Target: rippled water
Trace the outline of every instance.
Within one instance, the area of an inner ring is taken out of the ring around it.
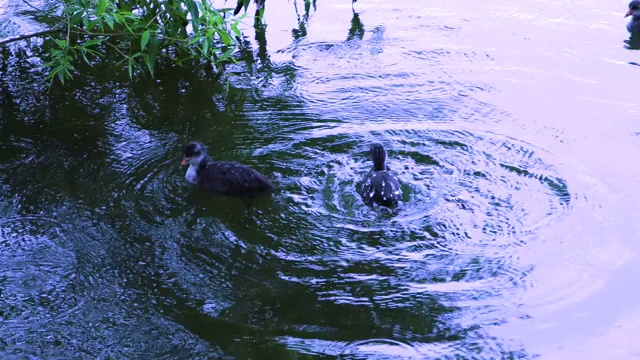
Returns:
[[[267,4],[267,37],[255,36],[250,21],[246,27],[249,43],[242,61],[228,69],[230,91],[204,71],[161,66],[155,80],[128,82],[126,70],[103,65],[85,69],[65,89],[48,92],[35,47],[5,47],[1,62],[0,181],[0,352],[4,358],[239,358],[437,359],[470,358],[628,359],[640,354],[637,338],[640,315],[634,284],[639,272],[640,190],[638,100],[639,52],[630,49],[624,20],[625,3],[531,1],[527,4],[500,2],[398,2],[358,0],[352,13],[350,1],[330,0],[309,3],[306,17],[304,1]],[[183,145],[192,139],[207,143],[214,157],[240,161],[269,174],[277,188],[272,194],[249,198],[231,198],[192,189],[179,165]],[[403,204],[392,212],[364,206],[355,189],[371,166],[366,149],[374,140],[386,145],[391,170],[403,185]],[[1,10],[0,35],[13,36],[18,28],[36,29],[19,11],[21,4],[10,2]]]

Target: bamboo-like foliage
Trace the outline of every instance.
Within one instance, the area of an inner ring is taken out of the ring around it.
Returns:
[[[138,70],[146,71],[153,77],[155,61],[161,56],[166,56],[178,63],[188,60],[207,61],[216,66],[231,60],[231,55],[236,49],[241,34],[238,25],[246,14],[236,17],[232,16],[233,8],[216,8],[213,0],[64,0],[60,30],[52,34],[54,45],[50,52],[51,58],[47,65],[51,68],[49,77],[52,81],[56,79],[63,83],[73,75],[75,61],[83,60],[89,64],[95,59],[104,56],[108,51],[116,52],[123,62],[127,64],[131,79]]]

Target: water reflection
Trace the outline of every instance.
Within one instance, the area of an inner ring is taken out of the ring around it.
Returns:
[[[0,256],[4,265],[1,276],[4,355],[115,357],[140,358],[292,358],[305,357],[527,358],[557,353],[557,339],[590,339],[575,330],[634,329],[625,318],[638,312],[625,280],[639,272],[633,261],[637,248],[628,238],[637,233],[637,179],[628,161],[622,167],[616,159],[637,149],[637,135],[625,127],[635,108],[618,106],[638,94],[607,79],[629,77],[610,68],[606,76],[580,74],[580,64],[606,66],[587,57],[593,47],[563,52],[572,42],[546,43],[539,23],[553,24],[557,16],[540,17],[549,7],[537,6],[530,24],[516,29],[542,46],[523,49],[521,41],[501,48],[513,35],[494,31],[512,24],[493,3],[483,7],[489,21],[458,20],[459,4],[428,7],[367,1],[350,11],[346,2],[306,2],[303,15],[296,5],[273,4],[268,28],[257,21],[241,52],[242,59],[221,78],[207,70],[159,64],[155,79],[129,81],[125,70],[97,64],[64,88],[48,89],[27,66],[29,52],[3,49],[0,110]],[[191,139],[210,143],[212,157],[258,165],[274,178],[274,195],[251,202],[199,191],[184,180],[184,169],[178,168],[182,146]],[[382,141],[389,150],[390,165],[404,186],[405,204],[396,212],[378,213],[363,205],[355,187],[370,165],[365,152],[371,141]],[[609,331],[601,347],[620,346],[619,354],[630,354],[635,344]],[[583,77],[608,90],[615,103],[590,92]],[[553,101],[570,105],[574,114],[554,113]],[[612,293],[618,301],[615,311],[607,308]],[[580,24],[549,25],[563,31]],[[288,11],[295,12],[288,21],[276,21]],[[564,357],[581,352],[566,347]],[[544,61],[546,48],[555,62]]]
[[[351,25],[347,39],[347,41],[354,39],[362,40],[364,36],[365,32],[365,30],[364,26],[361,21],[358,13],[354,10],[353,12],[353,16],[351,21]]]
[[[317,0],[304,1],[304,12],[302,16],[300,16],[298,8],[298,4],[297,0],[294,0],[293,4],[298,21],[299,24],[305,23],[308,21],[311,7],[313,7],[314,12],[317,11]],[[299,39],[295,36],[294,34],[294,39]]]

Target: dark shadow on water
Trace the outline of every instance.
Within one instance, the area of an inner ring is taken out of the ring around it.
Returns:
[[[260,217],[262,209],[269,209],[273,202],[274,193],[271,191],[249,194],[232,196],[223,194],[213,193],[202,189],[198,189],[189,185],[184,199],[186,205],[193,208],[192,217],[197,218],[210,217],[222,219],[229,224],[237,224],[246,227],[255,226],[255,219]]]

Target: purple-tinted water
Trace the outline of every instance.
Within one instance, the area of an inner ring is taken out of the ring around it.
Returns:
[[[8,56],[2,76],[3,111],[0,123],[0,281],[0,352],[4,357],[79,358],[288,358],[447,359],[460,358],[627,359],[639,355],[640,309],[635,283],[640,273],[640,184],[638,87],[640,54],[626,43],[626,4],[601,2],[407,1],[358,0],[353,11],[349,0],[318,0],[305,17],[303,1],[267,3],[265,38],[255,37],[250,19],[244,27],[256,62],[240,62],[228,69],[229,93],[206,73],[170,67],[158,69],[157,78],[128,83],[125,69],[89,68],[58,98],[48,98],[37,55]],[[183,144],[195,138],[208,144],[213,156],[241,161],[271,175],[277,191],[251,202],[204,194],[191,188],[178,165]],[[389,166],[403,185],[404,203],[394,212],[372,211],[360,200],[355,188],[371,165],[365,152],[372,141],[382,142],[389,152]],[[14,36],[17,29],[35,30],[13,10],[21,5],[7,2],[0,29],[3,36]]]

